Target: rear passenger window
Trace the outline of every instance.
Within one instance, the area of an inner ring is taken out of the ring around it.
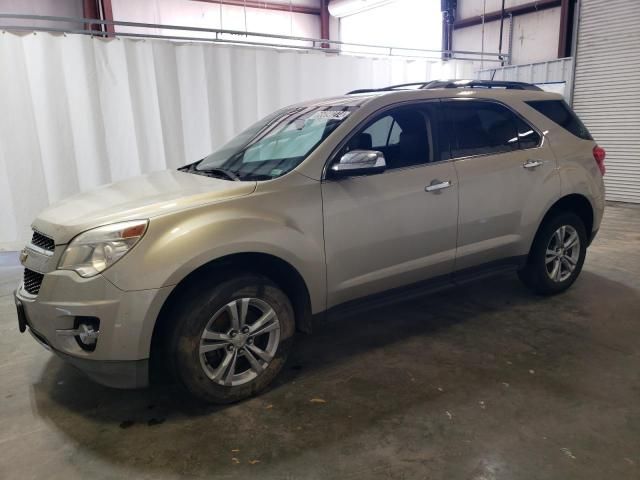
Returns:
[[[447,112],[451,129],[450,136],[452,158],[456,158],[479,155],[496,154],[522,149],[537,148],[540,144],[541,138],[537,131],[523,119],[504,106],[494,102],[465,100],[444,102],[444,107]]]
[[[581,121],[563,100],[545,100],[541,101],[530,101],[526,103],[548,118],[574,135],[585,140],[592,140],[590,133]]]
[[[517,118],[510,110],[498,104],[491,102],[467,101],[452,101],[445,104],[452,127],[451,152],[453,157],[461,157],[508,152],[519,148],[518,133],[516,128]]]

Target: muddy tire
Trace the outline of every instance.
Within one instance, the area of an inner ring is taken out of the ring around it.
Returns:
[[[168,340],[168,351],[171,369],[179,382],[195,397],[207,403],[232,403],[255,395],[267,388],[283,367],[292,344],[295,328],[294,312],[289,299],[275,284],[263,276],[247,274],[230,279],[214,286],[194,290],[180,303],[174,325]]]

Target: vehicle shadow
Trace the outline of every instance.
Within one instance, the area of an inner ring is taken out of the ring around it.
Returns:
[[[510,381],[511,369],[527,372],[534,361],[552,370],[560,365],[574,365],[578,370],[619,352],[637,351],[637,342],[625,341],[634,323],[624,315],[615,316],[598,299],[605,298],[617,305],[617,311],[638,311],[640,292],[587,270],[569,292],[546,299],[532,295],[509,274],[347,318],[330,320],[314,326],[313,335],[298,335],[287,366],[269,391],[258,397],[231,406],[204,406],[190,400],[176,386],[162,385],[139,391],[121,391],[99,386],[53,356],[32,391],[37,414],[77,445],[79,450],[140,470],[193,474],[232,469],[233,448],[249,438],[252,446],[246,451],[272,465],[363,432],[390,415],[417,407],[442,409],[443,391],[464,392],[464,398],[451,395],[447,401],[459,404],[497,384]],[[534,381],[526,377],[520,381],[528,388],[543,388],[579,396],[555,377]],[[191,462],[177,461],[187,455]]]

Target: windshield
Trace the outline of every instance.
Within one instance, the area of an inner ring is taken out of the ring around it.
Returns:
[[[300,164],[356,107],[343,105],[337,106],[322,105],[288,108],[276,112],[256,123],[228,142],[215,152],[196,163],[184,169],[189,172],[222,177],[231,180],[268,180],[284,175]]]

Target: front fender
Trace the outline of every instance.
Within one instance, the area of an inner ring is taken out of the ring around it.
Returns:
[[[142,290],[175,285],[196,269],[219,258],[238,253],[263,253],[275,256],[287,262],[297,270],[306,283],[309,293],[313,312],[324,310],[326,299],[325,264],[322,227],[322,213],[319,184],[315,183],[310,189],[293,188],[282,193],[256,194],[225,204],[210,205],[151,219],[145,237],[123,259],[104,272],[104,276],[121,290]]]

